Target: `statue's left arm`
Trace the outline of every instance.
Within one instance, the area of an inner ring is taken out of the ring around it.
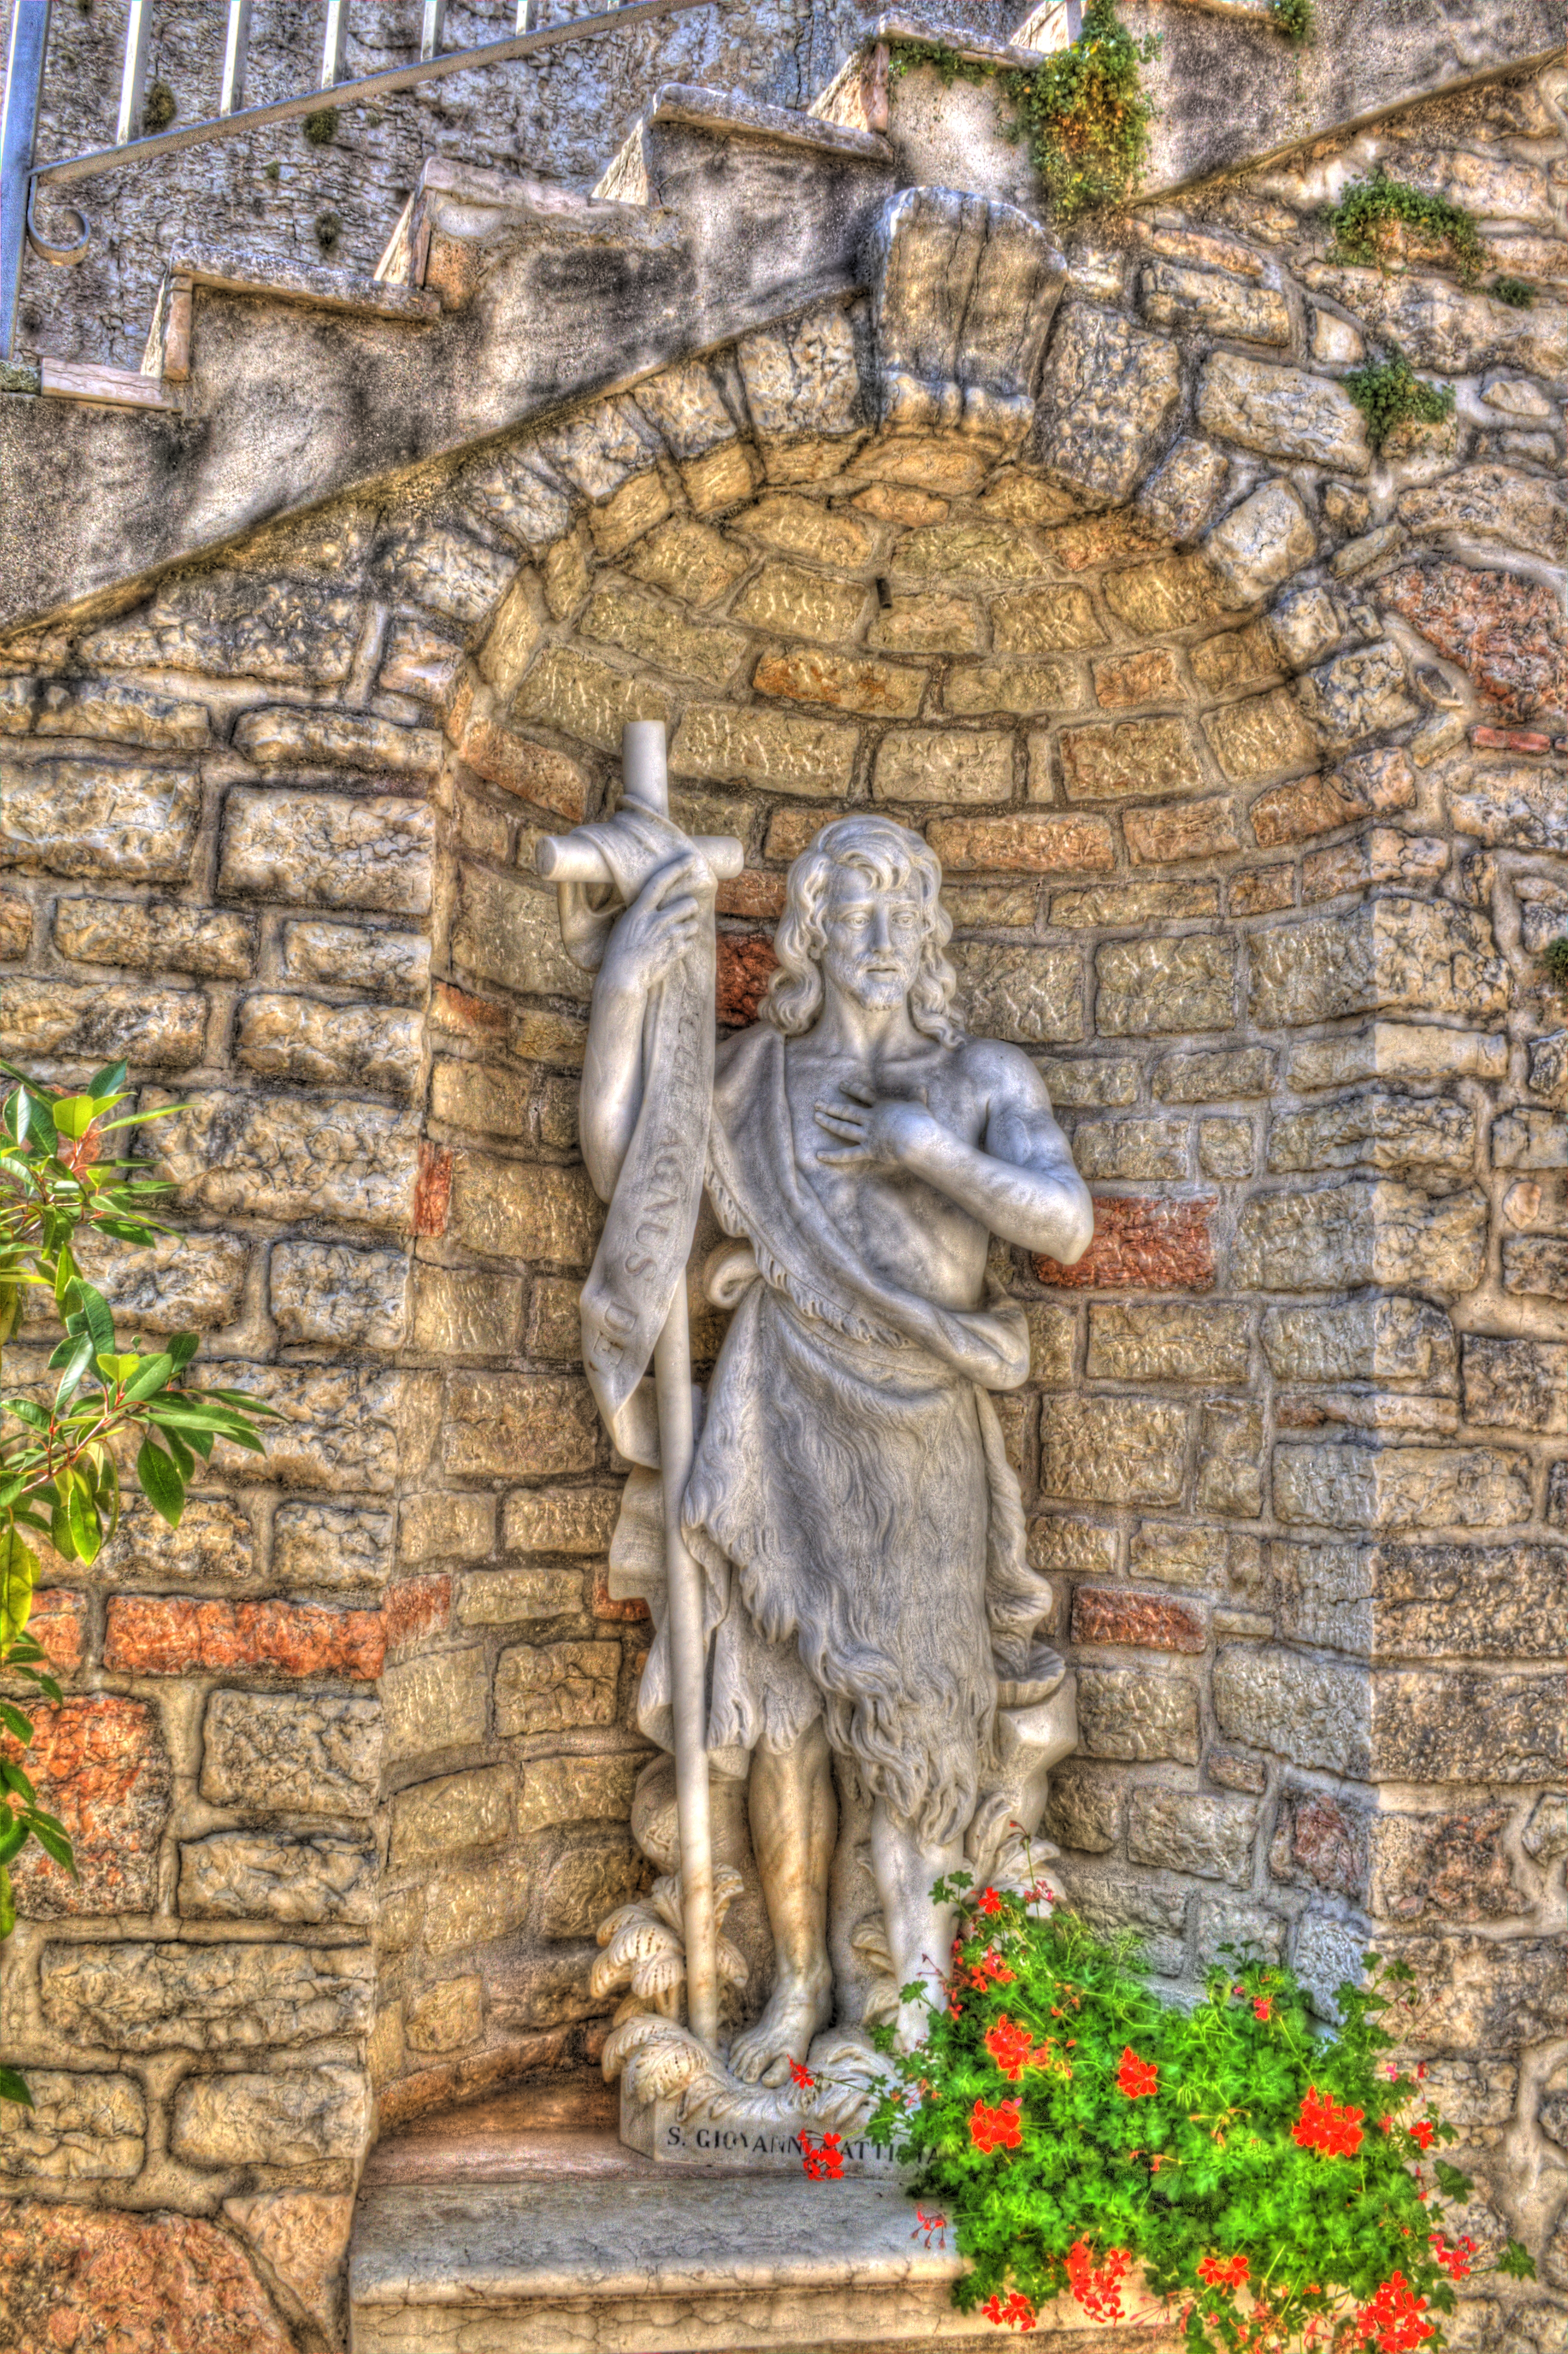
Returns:
[[[1093,1237],[1094,1215],[1091,1195],[1073,1162],[1068,1144],[1052,1113],[1044,1084],[1025,1055],[1000,1042],[975,1041],[966,1050],[975,1079],[983,1088],[988,1107],[981,1141],[973,1145],[949,1131],[922,1101],[874,1097],[870,1090],[844,1089],[853,1101],[818,1108],[818,1119],[840,1143],[820,1154],[826,1162],[901,1169],[937,1188],[1002,1239],[1071,1265],[1082,1257]]]

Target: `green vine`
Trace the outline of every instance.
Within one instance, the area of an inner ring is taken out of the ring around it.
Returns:
[[[1451,387],[1418,377],[1404,353],[1395,348],[1386,361],[1369,365],[1345,376],[1343,387],[1368,420],[1368,439],[1374,451],[1380,451],[1396,428],[1406,422],[1438,423],[1454,412],[1456,397]]]
[[[1392,177],[1381,164],[1369,178],[1349,183],[1337,205],[1328,210],[1325,218],[1333,239],[1331,260],[1385,269],[1399,254],[1407,233],[1419,245],[1445,253],[1465,284],[1472,281],[1485,265],[1486,256],[1474,217],[1467,210]]]
[[[1314,13],[1310,0],[1270,0],[1270,14],[1275,28],[1294,46],[1303,47],[1310,40],[1314,28]]]
[[[890,48],[890,73],[897,77],[919,66],[934,70],[946,86],[959,80],[978,83],[996,78],[1014,111],[1004,135],[1025,142],[1054,217],[1065,223],[1095,207],[1126,202],[1136,187],[1147,154],[1155,103],[1142,87],[1139,68],[1159,54],[1160,37],[1134,37],[1119,21],[1113,0],[1090,0],[1078,40],[1046,56],[1032,69],[1009,69],[925,42],[896,42]],[[1303,5],[1307,0],[1283,0],[1283,5]]]
[[[1531,281],[1510,275],[1501,275],[1495,279],[1488,292],[1492,299],[1514,309],[1528,310],[1533,306],[1536,290]]]

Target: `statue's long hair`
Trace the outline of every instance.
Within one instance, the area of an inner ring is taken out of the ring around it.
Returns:
[[[834,873],[841,866],[861,869],[880,890],[911,887],[918,897],[925,923],[918,966],[909,993],[909,1015],[916,1029],[949,1048],[959,1044],[967,1033],[952,1007],[959,977],[945,954],[953,926],[940,901],[941,873],[937,859],[918,835],[890,819],[869,814],[849,816],[829,824],[791,866],[788,879],[786,909],[774,938],[779,964],[758,1013],[787,1036],[805,1034],[816,1020],[824,995],[821,960],[825,943],[825,911]]]

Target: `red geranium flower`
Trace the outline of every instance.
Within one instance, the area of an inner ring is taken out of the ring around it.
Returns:
[[[1009,2020],[1004,2014],[985,2034],[983,2041],[1001,2073],[1010,2081],[1016,2083],[1032,2058],[1032,2040],[1028,2031]]]
[[[1292,2128],[1292,2138],[1302,2147],[1314,2149],[1326,2156],[1354,2155],[1363,2138],[1361,2125],[1362,2110],[1335,2103],[1331,2095],[1320,2094],[1314,2084],[1304,2098],[1298,2117]]]
[[[1022,2140],[1021,2101],[1014,2099],[991,2107],[977,2098],[970,2116],[969,2125],[972,2145],[985,2154],[998,2147],[1019,2148]]]
[[[810,2179],[841,2179],[843,2172],[843,2155],[841,2136],[836,2133],[829,2132],[815,2143],[808,2133],[802,2132],[799,2137],[801,2147],[803,2170]]]
[[[1380,2287],[1372,2299],[1357,2312],[1356,2322],[1365,2343],[1379,2349],[1379,2354],[1411,2354],[1435,2334],[1434,2325],[1422,2319],[1428,2300],[1415,2296],[1401,2273],[1396,2271]]]
[[[1467,2235],[1461,2238],[1455,2246],[1447,2246],[1440,2231],[1430,2234],[1435,2262],[1457,2282],[1468,2277],[1471,2268],[1471,2260],[1477,2251],[1477,2243]]]
[[[1131,2265],[1130,2251],[1114,2248],[1108,2251],[1102,2264],[1097,2266],[1086,2241],[1080,2239],[1072,2245],[1065,2259],[1071,2293],[1090,2318],[1117,2321],[1124,2317],[1119,2297],[1119,2283]]]
[[[814,2088],[816,2079],[806,2067],[790,2056],[789,2060],[789,2075],[793,2085],[799,2090],[806,2090]]]
[[[1415,2141],[1425,2153],[1429,2148],[1436,2130],[1432,2120],[1422,2118],[1414,2121],[1407,2129],[1412,2139]]]
[[[1037,2326],[1035,2311],[1030,2301],[1016,2290],[1010,2293],[1004,2305],[999,2295],[994,2294],[980,2308],[984,2317],[999,2325],[1016,2327],[1022,2330],[1032,2330]]]
[[[1261,2022],[1267,2023],[1271,2017],[1272,1999],[1268,1997],[1258,1997],[1254,1999],[1253,2007],[1255,2018]]]
[[[1158,2091],[1158,2070],[1156,2065],[1145,2062],[1128,2046],[1124,2048],[1117,2080],[1118,2090],[1129,2099],[1155,2095]]]
[[[974,1910],[979,1914],[990,1916],[1000,1914],[1002,1909],[1001,1900],[994,1888],[987,1887],[975,1901]]]
[[[1239,2253],[1227,2260],[1222,2260],[1214,2256],[1206,2257],[1198,2264],[1198,2275],[1206,2285],[1228,2289],[1237,2287],[1247,2280],[1249,2270],[1248,2258],[1244,2254]]]

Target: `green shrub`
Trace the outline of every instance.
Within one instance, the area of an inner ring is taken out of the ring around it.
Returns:
[[[1407,421],[1436,423],[1452,414],[1456,404],[1453,389],[1418,377],[1403,353],[1395,352],[1389,359],[1350,373],[1343,380],[1346,391],[1368,419],[1368,439],[1373,451],[1380,451],[1396,427]]]
[[[1314,28],[1314,15],[1310,0],[1270,0],[1270,13],[1275,27],[1295,46],[1305,46],[1311,37]]]
[[[323,148],[332,143],[336,134],[339,117],[337,109],[329,106],[313,111],[302,118],[302,133],[307,143]]]
[[[1486,257],[1474,217],[1465,209],[1392,177],[1381,164],[1370,177],[1348,184],[1339,202],[1324,216],[1333,239],[1332,259],[1358,265],[1385,267],[1403,243],[1402,232],[1413,232],[1419,243],[1443,252],[1466,283],[1471,281],[1484,265]]]
[[[1007,70],[929,43],[895,42],[890,49],[890,71],[898,76],[916,66],[931,68],[946,84],[997,79],[1014,112],[1005,135],[1025,142],[1053,217],[1065,223],[1091,208],[1125,202],[1134,192],[1147,154],[1154,102],[1142,88],[1139,68],[1159,54],[1159,36],[1135,39],[1120,22],[1113,0],[1090,0],[1077,41],[1044,58],[1037,69]]]
[[[1488,291],[1491,298],[1511,308],[1528,310],[1533,306],[1536,292],[1533,282],[1515,276],[1500,275],[1495,279]]]
[[[84,1233],[149,1247],[162,1230],[148,1216],[149,1203],[168,1190],[122,1160],[99,1157],[109,1138],[160,1115],[121,1112],[127,1098],[123,1063],[101,1070],[76,1095],[42,1088],[6,1063],[0,1069],[13,1084],[0,1114],[0,1349],[18,1330],[27,1290],[48,1289],[64,1332],[48,1363],[58,1378],[52,1399],[0,1396],[0,1665],[58,1703],[61,1696],[42,1648],[27,1630],[39,1563],[22,1531],[37,1532],[64,1561],[91,1564],[118,1523],[122,1454],[148,1503],[173,1526],[182,1518],[185,1487],[219,1437],[260,1454],[254,1421],[274,1410],[229,1390],[195,1391],[185,1387],[185,1372],[200,1345],[195,1333],[174,1334],[159,1351],[121,1350],[109,1305],[78,1268],[74,1246]],[[0,1939],[9,1935],[16,1921],[8,1867],[30,1840],[74,1875],[74,1861],[62,1824],[42,1808],[21,1761],[33,1741],[33,1721],[8,1700],[0,1703]],[[26,2083],[15,2071],[0,2066],[0,2099],[32,2105]],[[132,1459],[126,1445],[139,1431],[141,1445]]]
[[[1067,2292],[1092,2319],[1120,2318],[1121,2280],[1136,2267],[1191,2349],[1382,2346],[1436,2349],[1447,2343],[1433,2315],[1454,2310],[1454,2283],[1479,2271],[1472,2241],[1450,2238],[1443,2200],[1465,2196],[1467,2180],[1430,2149],[1457,2137],[1435,2113],[1422,2080],[1385,2057],[1396,2045],[1380,2022],[1393,2012],[1405,2027],[1416,2004],[1408,1966],[1373,1967],[1371,1985],[1339,1988],[1340,2028],[1327,2038],[1313,2031],[1301,1986],[1287,1969],[1238,1957],[1208,1972],[1203,1998],[1191,2009],[1157,2000],[1138,1968],[1136,1939],[1099,1937],[1070,1912],[1041,1917],[1021,1895],[987,1889],[973,1896],[967,1874],[937,1889],[965,1903],[944,1996],[916,2052],[891,2062],[896,2073],[867,2131],[918,2168],[912,2188],[928,2229],[934,2204],[971,2266],[953,2287],[959,2307],[1028,2330],[1040,2306]],[[1531,2277],[1530,2256],[1511,2243],[1496,2270]]]

